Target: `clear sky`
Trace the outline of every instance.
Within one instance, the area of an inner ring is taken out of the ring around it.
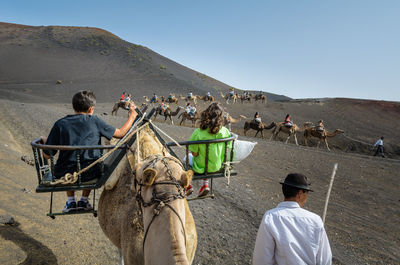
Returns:
[[[400,1],[396,0],[247,0],[240,1],[230,0],[139,0],[70,0],[66,1],[48,0],[1,0],[0,21],[30,25],[86,26],[103,28],[130,42],[145,46],[175,61],[240,89],[261,90],[296,98],[344,97],[400,101]]]

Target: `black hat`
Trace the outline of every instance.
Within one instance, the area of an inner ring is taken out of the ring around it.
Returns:
[[[284,182],[280,182],[280,184],[289,186],[304,190],[307,190],[312,192],[314,191],[309,188],[310,183],[307,183],[307,177],[302,174],[297,173],[294,173],[287,175]]]

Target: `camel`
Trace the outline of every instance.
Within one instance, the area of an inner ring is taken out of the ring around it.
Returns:
[[[298,132],[302,132],[313,123],[309,122],[307,122],[303,124],[303,128],[301,128],[295,124],[294,123],[292,127],[286,127],[284,122],[279,122],[281,123],[278,123],[274,130],[272,136],[271,134],[270,140],[272,139],[276,139],[277,136],[281,131],[287,134],[288,134],[288,136],[285,142],[286,143],[288,143],[289,140],[292,135],[294,135],[294,137],[296,145],[298,145],[298,143],[296,133]]]
[[[264,103],[267,101],[267,97],[263,94],[259,95],[255,95],[254,98],[256,102],[259,100],[261,100],[263,104]]]
[[[319,147],[321,142],[324,141],[326,146],[327,150],[330,151],[327,140],[328,137],[333,137],[341,133],[344,133],[344,131],[340,129],[337,129],[333,132],[328,132],[324,127],[323,131],[318,131],[314,125],[313,127],[309,127],[304,130],[304,137],[305,145],[308,146],[308,141],[307,141],[311,136],[315,137],[319,139],[317,146],[318,149]]]
[[[197,98],[206,102],[208,101],[213,102],[214,101],[214,97],[213,96],[209,96],[209,97],[197,95]]]
[[[147,127],[140,131],[138,139],[138,145],[134,144],[128,151],[128,155],[124,156],[111,177],[115,174],[118,175],[116,184],[108,189],[104,189],[99,200],[98,213],[99,224],[104,233],[118,249],[124,265],[169,264],[177,264],[188,265],[192,264],[197,244],[197,236],[195,224],[186,199],[184,195],[184,190],[189,184],[193,175],[193,170],[185,171],[180,161],[169,154],[155,136],[153,131]],[[153,195],[158,197],[155,201]],[[135,152],[138,148],[140,152]]]
[[[189,98],[190,97],[185,97],[180,94],[179,97],[181,100],[185,100],[187,102],[193,102],[195,105],[197,102],[197,96],[193,96]]]
[[[237,102],[238,96],[236,93],[232,96],[231,97],[229,93],[225,95],[221,92],[220,91],[220,96],[225,99],[227,104],[229,104],[229,100],[232,99],[232,102],[235,103]]]
[[[250,129],[256,130],[256,133],[254,137],[256,137],[259,132],[261,132],[261,136],[263,140],[264,135],[263,134],[263,130],[268,130],[273,128],[277,125],[276,124],[275,122],[271,122],[271,124],[267,126],[266,126],[264,122],[261,122],[260,126],[259,124],[258,124],[253,120],[248,120],[250,121],[246,121],[244,125],[244,134],[246,137],[246,132]]]
[[[243,119],[244,119],[248,118],[242,115],[239,115],[239,118],[236,119],[232,117],[232,116],[228,114],[227,116],[224,116],[223,124],[224,126],[228,125],[228,128],[231,132],[231,124],[238,123]]]
[[[184,107],[178,106],[177,108],[173,113],[169,107],[164,111],[166,112],[162,112],[161,106],[158,106],[154,114],[154,122],[156,119],[157,115],[165,116],[163,117],[165,118],[164,121],[166,121],[168,117],[169,118],[171,122],[171,124],[174,124],[172,117],[172,116],[176,116],[180,111]]]
[[[184,124],[185,120],[193,121],[192,122],[192,126],[195,126],[196,121],[199,119],[200,119],[200,115],[199,112],[195,111],[197,112],[195,112],[193,117],[189,114],[187,112],[183,112],[178,116],[178,120],[182,115],[182,120],[180,121],[180,125]]]
[[[174,96],[171,98],[167,98],[166,102],[171,103],[179,104],[178,103],[178,98]]]
[[[112,109],[111,115],[117,115],[117,112],[119,108],[125,109],[126,110],[130,110],[128,109],[130,108],[126,109],[126,103],[122,101],[119,101],[115,102],[115,103]],[[130,103],[132,101],[129,101],[129,105]]]
[[[158,103],[160,101],[159,97],[156,97],[156,99],[152,101],[146,96],[143,96],[146,102],[154,103]]]
[[[251,96],[249,95],[245,96],[247,95],[240,95],[239,98],[241,100],[241,104],[242,103],[245,101],[251,102]]]

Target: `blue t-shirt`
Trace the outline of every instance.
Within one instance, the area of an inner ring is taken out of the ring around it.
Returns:
[[[46,142],[46,145],[84,146],[97,145],[101,145],[101,137],[103,136],[110,140],[113,136],[116,129],[106,123],[98,117],[93,115],[76,114],[74,115],[69,115],[57,121],[51,130]],[[71,173],[77,170],[76,155],[76,151],[65,151],[61,150],[55,166],[55,177],[58,178],[63,176],[67,173]],[[84,168],[102,155],[101,150],[82,150],[80,156],[81,168]],[[52,154],[55,155],[55,149]],[[45,153],[50,154],[46,150]]]

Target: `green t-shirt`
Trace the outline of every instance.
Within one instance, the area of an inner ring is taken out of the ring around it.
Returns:
[[[220,169],[222,164],[224,160],[225,148],[225,143],[216,143],[212,144],[209,144],[208,165],[208,173],[216,172]],[[198,128],[194,131],[190,138],[190,141],[207,140],[219,139],[224,138],[228,138],[231,136],[229,130],[225,127],[222,126],[217,134],[212,134],[207,131],[209,130],[202,130]],[[199,144],[197,145],[189,145],[189,151],[193,152],[198,153],[198,157],[193,157],[193,170],[197,173],[204,173],[205,169],[206,144]],[[231,141],[227,143],[229,149],[232,145]]]

